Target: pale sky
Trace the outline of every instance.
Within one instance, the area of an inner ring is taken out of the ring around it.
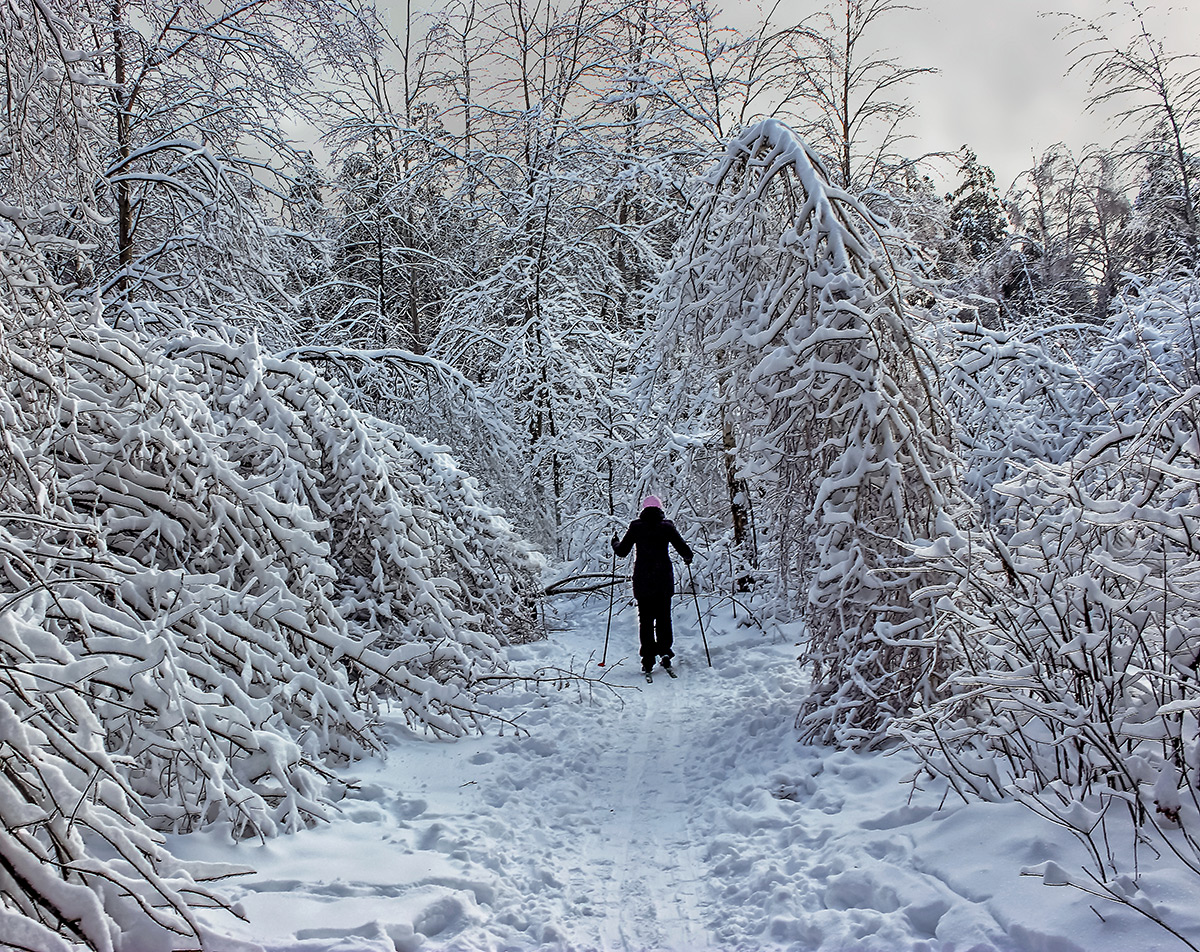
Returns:
[[[908,131],[916,136],[921,150],[955,150],[965,143],[975,149],[981,161],[993,168],[1001,193],[1050,146],[1062,140],[1076,152],[1092,141],[1110,146],[1118,136],[1105,117],[1085,112],[1087,73],[1065,75],[1069,65],[1070,40],[1054,37],[1062,28],[1061,18],[1039,15],[1050,10],[1067,11],[1092,18],[1117,7],[1100,0],[912,0],[913,10],[891,14],[885,25],[895,33],[882,41],[904,65],[937,67],[939,74],[919,78],[909,90],[917,114]],[[1200,53],[1200,2],[1162,6],[1149,10],[1147,21],[1152,32],[1164,39],[1169,53]],[[799,11],[810,0],[791,0]]]
[[[1071,39],[1057,36],[1067,23],[1054,12],[1068,12],[1094,20],[1129,7],[1125,0],[902,0],[910,9],[892,12],[882,17],[868,39],[904,66],[934,67],[940,72],[918,78],[907,90],[916,114],[904,131],[916,137],[902,149],[912,157],[925,152],[956,152],[964,143],[974,149],[983,163],[993,168],[1001,194],[1048,148],[1061,140],[1077,154],[1090,143],[1112,146],[1120,135],[1108,122],[1109,117],[1086,111],[1087,72],[1069,74]],[[1200,53],[1200,0],[1138,0],[1153,34],[1164,39],[1169,53]],[[749,11],[773,5],[771,0],[715,0],[725,15],[721,19],[746,29],[755,16]],[[774,23],[799,21],[822,9],[827,0],[781,0]],[[1113,23],[1113,35],[1127,36],[1129,18],[1123,16]],[[944,166],[945,185],[957,184],[957,170],[949,162]],[[405,0],[376,0],[384,10],[401,11]],[[417,9],[436,7],[440,0],[416,0]]]

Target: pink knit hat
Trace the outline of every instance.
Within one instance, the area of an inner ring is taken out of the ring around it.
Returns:
[[[642,502],[642,508],[657,508],[662,509],[663,505],[660,499],[654,495],[648,495]]]

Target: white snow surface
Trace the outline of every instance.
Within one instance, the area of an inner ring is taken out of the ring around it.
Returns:
[[[558,630],[546,641],[509,649],[510,661],[522,672],[555,666],[604,676],[610,687],[578,684],[509,689],[490,698],[493,709],[522,726],[459,741],[437,741],[412,734],[398,717],[385,725],[391,753],[346,772],[356,780],[333,823],[272,841],[234,845],[205,834],[170,838],[181,858],[250,865],[258,871],[226,886],[249,921],[210,914],[219,952],[439,952],[544,950],[878,952],[1142,952],[1183,949],[1181,941],[1129,909],[1020,873],[1046,861],[1077,869],[1084,858],[1072,839],[1017,804],[961,803],[928,777],[911,784],[919,768],[910,755],[842,752],[797,743],[793,718],[805,685],[797,660],[798,629],[757,626],[727,602],[712,609],[705,625],[713,664],[707,665],[691,600],[675,600],[677,680],[657,671],[653,685],[644,683],[638,669],[634,610],[617,604],[606,668],[597,667],[605,635],[606,602],[559,601]],[[1158,908],[1194,942],[1200,939],[1195,883],[1170,869],[1147,875]]]

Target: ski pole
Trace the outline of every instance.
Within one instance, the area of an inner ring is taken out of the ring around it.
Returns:
[[[609,643],[613,605],[615,597],[616,579],[615,571],[616,567],[616,553],[614,549],[612,556],[612,561],[610,591],[610,596],[608,608],[608,615],[606,627],[606,632],[602,656],[599,666],[604,667],[606,663],[607,648]]]
[[[711,657],[703,625],[700,607],[698,601],[695,584],[690,562],[687,565],[687,567],[694,601],[697,613],[697,619],[705,650],[708,666],[712,667]]]

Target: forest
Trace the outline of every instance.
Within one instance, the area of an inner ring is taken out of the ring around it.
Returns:
[[[374,716],[396,704],[415,728],[454,738],[486,725],[478,697],[506,681],[505,646],[543,637],[538,604],[548,586],[611,574],[607,539],[644,493],[658,493],[697,545],[697,573],[768,620],[804,620],[810,691],[785,712],[805,742],[865,750],[905,744],[963,797],[1018,801],[1080,838],[1094,862],[1069,885],[1157,915],[1136,893],[1137,868],[1166,853],[1200,875],[1200,225],[1200,67],[1124,4],[1105,20],[1061,19],[1064,66],[1088,75],[1094,108],[1112,111],[1112,142],[1077,153],[1055,146],[1002,195],[983,155],[909,155],[910,87],[926,69],[887,52],[889,25],[909,12],[901,0],[779,3],[748,25],[699,0],[396,0],[387,10],[332,0],[8,0],[0,10],[6,108],[0,120],[0,946],[25,950],[205,947],[195,910],[223,904],[219,870],[176,861],[162,835],[218,828],[234,839],[275,837],[324,821],[339,793],[334,770],[381,747]]]

